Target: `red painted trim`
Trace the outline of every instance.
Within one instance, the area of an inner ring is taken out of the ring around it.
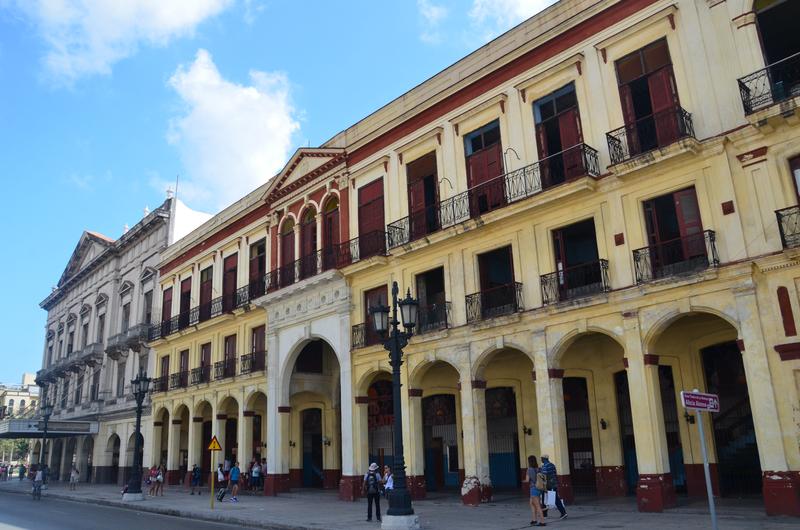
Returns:
[[[623,365],[626,370],[629,367],[628,362],[628,361],[627,357],[623,357]]]
[[[256,208],[239,219],[222,227],[215,233],[205,237],[204,239],[171,260],[159,269],[159,272],[162,277],[166,275],[171,271],[201,253],[207,251],[210,247],[236,232],[264,217],[266,217],[270,209],[269,205],[265,204]]]
[[[281,413],[290,413],[291,411],[291,407],[289,406],[279,406],[278,408],[278,412]]]
[[[384,149],[396,141],[408,135],[450,112],[564,51],[582,42],[603,30],[616,24],[655,2],[657,0],[629,0],[613,5],[591,18],[562,33],[505,65],[491,72],[455,93],[445,98],[353,151],[348,157],[348,164],[354,164],[363,160],[375,153]]]
[[[624,244],[625,242],[625,238],[624,233],[618,233],[614,235],[614,241],[616,246],[620,246]]]
[[[369,402],[369,397],[367,396],[355,396],[355,403],[358,404],[368,404]]]
[[[252,417],[256,415],[255,411],[250,410],[246,410],[244,411],[243,412],[243,417]]]
[[[548,377],[551,379],[562,379],[564,376],[564,372],[566,372],[562,369],[548,369]]]
[[[225,420],[227,419],[227,415],[225,414],[217,414],[216,417],[217,420]]]
[[[644,357],[644,364],[647,365],[651,365],[658,366],[659,362],[659,356],[657,355],[649,354],[645,354]]]
[[[779,354],[781,360],[784,361],[800,360],[800,343],[787,343],[789,344],[775,345],[774,347],[775,351]]]
[[[471,387],[474,389],[486,389],[487,385],[486,381],[482,380],[472,380],[471,383]]]
[[[797,334],[794,317],[788,290],[784,285],[777,288],[777,295],[779,308],[781,315],[785,336],[789,337],[798,335]]]
[[[154,427],[161,427],[163,426],[163,422],[159,421],[157,421],[153,423]]]
[[[532,382],[536,382],[536,371],[534,370],[532,371],[531,372],[531,376]]]
[[[744,164],[754,159],[759,158],[765,156],[768,150],[768,146],[763,146],[747,152],[737,155],[736,156],[740,163]]]
[[[202,423],[204,420],[204,418],[202,417],[193,417],[192,420],[195,423]]]
[[[171,419],[171,424],[174,425],[181,425],[182,421],[179,419],[173,419],[172,421]]]
[[[423,393],[423,390],[419,388],[410,388],[409,387],[408,392],[409,397],[422,397]]]
[[[736,211],[735,210],[734,204],[732,200],[731,200],[721,203],[721,206],[723,215],[727,215],[732,214]]]
[[[737,339],[736,342],[738,349],[739,347],[740,352],[744,353],[745,351],[745,347],[744,343],[742,339]]]

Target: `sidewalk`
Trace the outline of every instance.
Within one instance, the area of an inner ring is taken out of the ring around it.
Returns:
[[[50,497],[196,519],[230,523],[248,527],[282,530],[316,530],[377,529],[379,524],[366,522],[366,501],[352,503],[339,501],[335,491],[303,490],[275,497],[240,495],[240,503],[215,502],[215,510],[210,510],[208,493],[192,496],[178,486],[167,488],[163,497],[146,497],[143,502],[125,503],[121,501],[120,488],[115,486],[81,484],[76,492],[69,491],[66,484],[55,483],[43,492],[42,509],[46,509],[46,497]],[[612,499],[568,506],[569,517],[561,522],[551,516],[547,526],[560,529],[611,528],[671,529],[708,528],[710,524],[705,505],[701,503],[688,504],[661,514],[639,514],[632,499]],[[474,508],[463,507],[457,495],[432,495],[430,499],[414,502],[414,508],[425,530],[457,529],[462,530],[516,530],[529,527],[530,511],[525,498],[518,496],[501,496],[494,502]],[[782,529],[797,528],[800,523],[796,518],[765,516],[758,503],[736,501],[723,503],[718,508],[721,529]],[[30,481],[16,481],[0,482],[0,491],[5,493],[30,494]],[[387,506],[382,502],[384,513]]]

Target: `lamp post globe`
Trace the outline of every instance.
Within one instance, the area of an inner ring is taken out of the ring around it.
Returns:
[[[141,488],[142,476],[142,468],[141,453],[142,449],[141,420],[143,404],[145,398],[149,390],[149,386],[151,381],[147,376],[142,367],[139,372],[136,378],[131,381],[131,386],[136,403],[136,419],[134,435],[134,445],[133,466],[130,479],[127,486],[127,490],[123,497],[123,501],[130,501],[143,500],[143,496]]]

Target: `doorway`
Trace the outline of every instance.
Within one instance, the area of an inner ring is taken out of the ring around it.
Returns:
[[[416,291],[419,303],[418,318],[419,323],[418,332],[423,333],[434,330],[446,328],[448,324],[445,291],[444,268],[440,267],[430,270],[416,276]]]
[[[510,387],[487,388],[485,398],[487,429],[489,452],[490,480],[494,489],[517,489],[520,485],[520,476],[519,469],[520,465],[519,444],[517,428],[517,420],[516,399],[514,389]]]
[[[450,394],[441,394],[424,398],[422,403],[423,417],[426,491],[442,491],[448,488],[456,488],[460,486],[459,475],[459,457],[458,453],[455,397]]]
[[[618,412],[618,418],[625,475],[627,486],[628,494],[635,494],[638,481],[638,468],[631,407],[627,371],[623,370],[614,374],[614,379]]]
[[[576,495],[587,496],[595,496],[597,492],[596,488],[594,456],[587,382],[585,378],[579,377],[566,377],[562,379],[570,471],[573,488]]]
[[[644,202],[644,212],[649,245],[649,255],[651,271],[653,279],[695,271],[707,268],[709,263],[705,239],[695,188],[691,187],[654,198]]]
[[[302,475],[303,483],[303,487],[310,488],[323,488],[323,460],[322,437],[322,412],[320,408],[303,409],[301,419],[302,423],[303,443],[303,471]]]
[[[409,228],[410,241],[413,241],[438,230],[439,226],[437,169],[435,152],[431,152],[415,160],[407,165],[408,196]]]
[[[684,459],[680,437],[678,407],[676,396],[676,390],[671,366],[659,365],[658,369],[659,375],[659,382],[669,459],[670,471],[676,493],[686,493],[687,489]]]

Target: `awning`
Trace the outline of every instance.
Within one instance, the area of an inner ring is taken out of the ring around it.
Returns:
[[[0,439],[13,438],[43,438],[44,422],[38,418],[20,419],[7,418],[0,421]],[[94,421],[48,421],[48,438],[89,435],[97,434],[99,430],[98,422]]]

